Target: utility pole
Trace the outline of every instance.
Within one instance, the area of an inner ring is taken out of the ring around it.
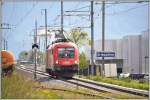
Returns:
[[[47,52],[47,36],[49,35],[47,34],[47,9],[43,9],[44,10],[44,14],[45,14],[45,52]],[[48,56],[46,55],[46,67],[48,66]],[[46,53],[46,54],[48,54]]]
[[[94,75],[94,26],[93,21],[94,23],[93,18],[94,13],[93,10],[93,1],[91,1],[91,67],[92,75]]]
[[[3,49],[6,50],[8,49],[8,41],[3,37],[2,33],[3,35],[2,30],[6,30],[11,29],[10,26],[10,24],[6,23],[1,23],[0,26],[0,30],[2,34],[1,33],[2,36],[0,36],[4,38],[0,38],[2,39],[0,40],[4,42],[3,45]]]
[[[8,43],[6,42],[8,42],[5,38],[3,41],[3,49],[6,50],[8,49]]]
[[[34,57],[35,56],[34,58],[35,62],[34,71],[35,69],[34,75],[34,79],[38,78],[37,77],[36,75],[37,63],[37,48],[34,49],[35,51]],[[35,22],[35,26],[34,39],[34,44],[37,44],[37,19]]]
[[[2,0],[0,0],[0,23],[2,23],[2,7],[3,3]],[[2,46],[2,29],[0,29],[0,49]],[[2,66],[0,62],[0,73],[2,73]],[[1,91],[0,94],[0,100],[2,96],[2,95]],[[1,83],[3,82],[0,82],[0,89],[2,85]],[[2,58],[1,60],[2,57],[0,57],[0,61],[2,61]],[[0,77],[3,77],[1,75],[3,74],[0,74]],[[0,26],[1,28],[1,24]]]
[[[5,40],[6,50],[8,50],[8,42],[9,41]]]
[[[63,19],[64,21],[63,16],[63,0],[61,0],[61,32],[62,36],[64,36],[63,33]]]
[[[82,17],[82,16],[86,17],[90,17],[91,14],[91,25],[90,26],[78,27],[81,28],[91,28],[91,41],[92,41],[93,39],[93,42],[92,42],[91,42],[91,59],[90,58],[91,61],[90,66],[92,66],[88,68],[88,76],[91,68],[92,72],[93,75],[94,73],[94,56],[93,58],[94,54],[94,39],[93,35],[94,37],[94,32],[93,28],[94,30],[93,26],[94,28],[93,24],[94,20],[93,22],[93,14],[94,16],[93,9],[93,1],[91,1],[91,6],[92,4],[91,9],[92,7],[91,11],[80,11],[81,10],[75,11],[77,10],[65,11],[66,12],[73,12],[78,14],[71,14],[73,13],[69,14],[65,14],[61,13],[62,18],[61,16],[62,20],[63,18],[63,16],[75,16]],[[78,66],[78,70],[79,71],[79,68]],[[83,14],[82,15],[83,12],[85,13]],[[62,23],[61,25],[63,26]],[[77,12],[81,12],[79,13]],[[58,16],[60,16],[59,14]],[[93,51],[92,49],[93,47]],[[78,74],[80,73],[78,72]],[[92,44],[93,43],[93,45]]]
[[[45,13],[45,35],[46,37],[45,38],[46,48],[47,50],[47,9],[44,9]]]
[[[45,27],[44,25],[45,31],[45,51],[47,48],[47,9],[42,9],[43,12],[44,10],[45,22]]]
[[[102,50],[104,53],[105,49],[105,1],[102,1]],[[104,77],[104,73],[105,75],[104,70],[104,57],[102,57],[102,65],[101,72],[101,76]]]
[[[5,43],[5,38],[4,40],[4,44],[3,42],[4,50],[6,50]]]
[[[39,55],[41,50],[40,49],[41,46],[39,45],[41,45],[40,40],[40,35],[39,37],[39,44],[38,42],[39,48]],[[40,68],[41,58],[41,54],[39,57],[39,66]]]

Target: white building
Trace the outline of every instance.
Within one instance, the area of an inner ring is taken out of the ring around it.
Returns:
[[[141,36],[141,62],[140,60],[142,68],[141,69],[141,73],[148,73],[149,71],[149,58],[148,60],[149,54],[149,36],[148,31],[144,31],[142,35]]]
[[[149,53],[149,35],[148,31],[145,31],[141,33],[143,34],[137,35],[131,35],[125,36],[121,39],[111,40],[106,40],[105,43],[105,51],[114,51],[116,56],[110,59],[123,59],[123,63],[122,70],[123,72],[136,73],[148,73],[149,69],[149,57],[148,59]],[[100,40],[96,40],[94,43],[94,46],[95,52],[103,50],[101,49],[102,45],[102,41]],[[90,49],[87,49],[86,48],[89,59],[90,59]],[[95,54],[95,58],[93,59],[98,59]]]
[[[123,40],[122,46],[123,44],[123,50],[122,48],[123,54],[123,58],[121,59],[125,60],[122,62],[124,62],[123,66],[124,64],[123,68],[123,72],[136,73],[140,73],[140,69],[141,65],[140,63],[141,55],[141,44],[140,46],[141,40],[140,42],[141,35],[131,35],[133,36],[129,36],[123,37],[122,42]]]

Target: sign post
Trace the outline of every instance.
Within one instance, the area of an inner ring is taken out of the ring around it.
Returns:
[[[107,52],[101,51],[103,52],[98,52],[96,53],[96,57],[102,57],[102,63],[101,74],[103,77],[105,73],[104,72],[104,64],[105,66],[104,62],[104,58],[107,57],[115,57],[115,52]]]

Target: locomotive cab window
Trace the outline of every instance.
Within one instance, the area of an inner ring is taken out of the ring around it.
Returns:
[[[58,48],[58,57],[61,58],[74,58],[74,48]]]

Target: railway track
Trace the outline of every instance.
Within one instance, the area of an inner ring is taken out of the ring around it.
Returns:
[[[129,88],[121,86],[111,84],[99,82],[94,81],[80,78],[76,77],[73,77],[74,80],[79,80],[77,81],[85,82],[90,84],[94,84],[95,85],[104,87],[114,89],[112,90],[122,91],[120,92],[125,92],[138,95],[143,95],[141,96],[145,95],[143,96],[149,96],[149,91],[145,90],[137,89]]]
[[[61,78],[59,78],[60,80],[68,82],[72,84],[76,84],[76,85],[80,86],[94,90],[99,91],[103,91],[107,92],[116,93],[120,94],[121,92],[124,93],[128,93],[136,95],[148,96],[149,92],[148,94],[148,91],[144,90],[129,88],[124,87],[110,84],[99,82],[97,82],[89,80],[76,77],[71,78],[73,79],[68,79],[68,80]],[[52,76],[42,71],[37,70],[36,73],[44,76],[52,77]],[[25,67],[24,65],[20,65],[22,66],[18,68],[20,68],[27,71],[34,72],[34,69],[30,68],[25,68]],[[107,98],[109,97],[105,97],[103,98]]]
[[[53,91],[54,90],[67,91],[76,93],[84,95],[91,96],[99,97],[105,99],[115,99],[111,97],[107,97],[99,94],[94,94],[82,92],[77,92],[76,90],[76,92],[65,89],[54,89],[53,87]],[[35,71],[31,68],[25,68],[25,66],[21,66],[23,67],[17,67],[17,68],[22,70],[25,71],[33,73]],[[53,78],[51,79],[55,78],[50,75],[42,71],[39,71],[39,69],[36,73],[41,76],[47,76]],[[38,88],[46,89],[50,89],[52,88],[44,87],[39,87]],[[63,79],[61,79],[59,80],[69,83],[71,83]],[[72,82],[72,84],[73,84],[73,83]]]

